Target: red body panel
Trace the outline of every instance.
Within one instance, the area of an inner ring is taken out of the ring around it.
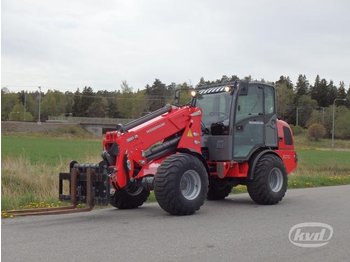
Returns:
[[[288,174],[295,170],[297,166],[297,154],[295,150],[294,143],[294,138],[292,132],[289,125],[285,122],[281,120],[277,120],[278,135],[278,139],[279,143],[278,146],[278,150],[276,150],[276,153],[280,156],[283,161]],[[291,144],[286,143],[287,141],[286,137],[285,136],[284,128],[289,130],[290,134]]]

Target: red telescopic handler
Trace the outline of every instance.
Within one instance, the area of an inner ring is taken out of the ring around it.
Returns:
[[[81,164],[73,160],[69,166],[69,172],[59,174],[59,199],[70,201],[71,205],[67,207],[21,210],[7,212],[15,216],[71,213],[89,211],[96,205],[111,205],[119,209],[132,209],[141,206],[147,199],[152,189],[161,208],[173,215],[190,215],[199,210],[205,200],[221,200],[228,196],[234,186],[245,185],[252,200],[258,204],[267,205],[277,204],[286,194],[288,175],[297,167],[297,155],[294,148],[294,140],[290,126],[284,121],[277,119],[276,110],[276,96],[274,86],[265,83],[237,81],[221,84],[209,85],[193,90],[191,103],[182,106],[168,105],[125,125],[117,125],[115,130],[106,133],[103,140],[102,161],[97,164]],[[80,203],[85,203],[85,208],[78,208]],[[176,92],[176,98],[178,101],[180,92]],[[69,183],[69,190],[65,189]]]

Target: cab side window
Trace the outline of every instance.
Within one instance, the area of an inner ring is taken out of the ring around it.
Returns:
[[[263,115],[263,89],[258,87],[259,86],[250,86],[247,94],[240,94],[238,98],[237,108],[236,119],[236,123],[242,120],[250,117],[259,115]]]
[[[265,114],[273,114],[275,111],[275,102],[274,104],[275,98],[275,93],[273,88],[268,86],[265,86],[264,92],[265,96]]]

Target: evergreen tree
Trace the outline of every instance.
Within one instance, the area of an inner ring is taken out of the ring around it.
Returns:
[[[311,94],[311,98],[317,101],[319,106],[322,107],[328,107],[329,105],[329,100],[328,96],[330,92],[329,91],[329,86],[327,82],[327,80],[323,79],[320,80],[320,79],[319,75],[317,75],[314,86],[312,86],[310,94]]]
[[[289,89],[293,90],[293,85],[288,75],[287,77],[284,76],[280,76],[280,78],[276,83],[276,85],[284,85]]]
[[[164,106],[165,105],[166,85],[162,83],[159,79],[155,79],[155,80],[152,86],[150,88],[147,84],[145,94],[148,101],[148,111],[152,112]]]
[[[90,104],[87,110],[86,115],[89,117],[106,117],[106,116],[108,112],[108,106],[107,99],[102,97],[95,97],[94,102]]]
[[[199,88],[204,85],[208,83],[203,79],[205,78],[201,77],[198,84],[197,83],[196,87]]]
[[[298,101],[299,98],[304,95],[307,95],[309,91],[309,83],[305,75],[300,74],[296,83],[295,92],[296,97],[296,101]]]
[[[335,98],[336,100],[338,93],[337,87],[334,84],[332,80],[331,80],[328,86],[328,93],[327,97],[328,102],[327,106],[332,105],[334,101]]]
[[[317,74],[314,85],[310,87],[310,92],[311,98],[317,101],[318,103],[318,93],[320,86],[320,76],[318,75]]]
[[[85,86],[82,93],[82,98],[81,103],[83,115],[85,117],[89,117],[88,110],[91,104],[93,104],[95,101],[95,95],[92,88],[87,86]]]
[[[319,86],[319,90],[317,96],[318,105],[321,107],[328,107],[329,105],[329,97],[328,99],[329,91],[329,87],[326,79],[321,79]]]
[[[345,85],[343,81],[340,81],[340,83],[337,93],[337,97],[340,98],[346,98],[346,94]]]
[[[73,116],[78,117],[83,115],[82,108],[82,94],[80,92],[79,87],[74,94],[73,103],[72,111],[73,115]]]

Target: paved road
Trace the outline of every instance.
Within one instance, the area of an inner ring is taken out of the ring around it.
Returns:
[[[68,262],[91,261],[214,261],[350,261],[350,186],[338,186],[310,189],[289,190],[284,200],[278,206],[261,206],[253,204],[247,194],[233,195],[224,201],[206,203],[199,212],[192,216],[180,217],[171,216],[162,211],[156,203],[146,204],[139,209],[126,211],[111,208],[95,210],[90,213],[9,219],[2,220],[2,258],[4,262],[11,261],[53,261]],[[288,239],[289,230],[295,224],[309,221],[326,223],[334,227],[334,234],[328,245],[317,248],[303,248],[292,245]]]

